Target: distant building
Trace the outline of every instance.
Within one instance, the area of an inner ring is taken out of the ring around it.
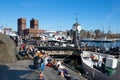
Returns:
[[[17,20],[18,24],[17,22],[18,26],[18,35],[23,36],[24,36],[24,31],[26,28],[26,19],[24,18],[20,18]]]
[[[9,35],[10,33],[11,31],[12,33],[12,28],[4,28],[4,33],[5,35]]]
[[[32,20],[30,20],[30,28],[33,28],[37,30],[38,28],[38,20],[36,20],[32,18]]]
[[[18,21],[18,35],[24,38],[28,37],[26,38],[31,37],[40,37],[40,34],[44,32],[44,30],[39,30],[38,27],[39,23],[38,25],[38,20],[32,18],[30,21],[30,28],[26,28],[26,19],[24,18],[20,18],[16,21]]]
[[[101,33],[100,29],[96,29],[98,30],[95,30],[95,37],[97,38],[101,38]]]

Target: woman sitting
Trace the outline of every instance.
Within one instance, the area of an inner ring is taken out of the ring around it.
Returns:
[[[68,74],[68,72],[65,68],[64,66],[58,64],[57,69],[59,75],[63,76],[67,74]]]

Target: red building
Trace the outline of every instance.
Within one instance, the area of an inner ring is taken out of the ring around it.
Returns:
[[[24,18],[20,18],[17,20],[18,24],[17,22],[18,26],[18,35],[23,36],[24,36],[24,31],[26,28],[26,19]]]
[[[38,28],[38,20],[36,20],[32,18],[32,20],[30,20],[30,28],[33,28],[37,30]]]
[[[30,28],[26,28],[26,19],[24,18],[19,18],[18,21],[18,35],[24,38],[27,37],[40,37],[40,34],[44,32],[44,30],[40,30],[38,29],[39,23],[38,25],[38,20],[32,18],[30,21]]]

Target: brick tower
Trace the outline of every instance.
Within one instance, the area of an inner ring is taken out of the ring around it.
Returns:
[[[36,20],[32,18],[32,20],[30,20],[30,28],[34,28],[34,29],[38,30],[38,20]]]
[[[22,36],[23,38],[24,34],[24,30],[26,29],[26,19],[24,18],[20,18],[17,20],[18,24],[18,35]]]

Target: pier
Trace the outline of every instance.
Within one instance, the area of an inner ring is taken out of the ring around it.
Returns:
[[[32,62],[32,60],[22,60],[15,63],[12,63],[0,64],[0,72],[1,70],[0,75],[0,80],[39,80],[39,76],[38,78],[39,74],[39,72],[40,71],[31,69],[27,66],[32,65],[33,65]],[[57,70],[56,72],[53,68],[45,67],[45,71],[44,74],[45,80],[63,80],[63,77],[62,77],[57,74]],[[77,73],[73,70],[67,67],[65,68],[69,71],[70,75],[75,76],[76,76],[80,79],[78,80],[89,80],[85,78],[84,77]],[[66,80],[65,78],[64,80]]]
[[[53,46],[49,47],[45,46],[47,47],[42,47],[36,46],[36,48],[40,50],[44,50],[53,51],[54,50],[55,51],[62,50],[60,51],[69,50],[75,50],[77,48],[71,47],[59,47],[56,46],[54,47],[55,46],[51,47]]]

